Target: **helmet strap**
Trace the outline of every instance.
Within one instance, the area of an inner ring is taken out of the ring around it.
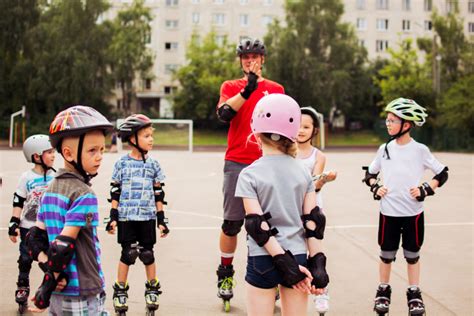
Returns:
[[[88,184],[93,177],[97,176],[98,173],[94,174],[89,174],[83,169],[82,162],[82,151],[85,135],[86,134],[82,134],[81,136],[80,134],[79,141],[77,151],[77,162],[73,160],[74,161],[69,162],[79,173],[83,178],[85,183]],[[61,150],[61,155],[64,157]]]
[[[145,155],[149,152],[145,150],[144,150],[139,146],[138,137],[138,131],[134,133],[136,143],[135,144],[129,140],[129,144],[136,148],[140,153],[142,157],[143,162],[146,163],[146,159]]]
[[[34,163],[40,165],[42,167],[44,174],[44,181],[48,180],[46,178],[48,170],[52,169],[55,173],[57,171],[52,167],[48,167],[44,162],[42,155],[40,155],[40,163]],[[33,160],[34,162],[34,159]]]
[[[404,131],[401,130],[403,130],[403,126],[406,121],[407,120],[401,119],[401,122],[399,132],[395,135],[390,137],[390,139],[386,142],[384,150],[387,157],[387,159],[391,159],[387,147],[390,142],[394,140],[399,138],[410,131],[411,129],[411,127]]]

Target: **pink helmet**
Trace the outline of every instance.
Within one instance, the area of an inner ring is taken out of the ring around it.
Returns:
[[[269,133],[281,135],[295,142],[300,125],[301,117],[301,113],[299,105],[294,99],[287,95],[283,94],[269,94],[258,101],[253,112],[251,123],[251,128],[253,133]]]

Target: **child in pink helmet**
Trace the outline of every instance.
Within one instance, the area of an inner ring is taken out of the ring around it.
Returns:
[[[273,315],[275,300],[275,287],[279,287],[282,307],[282,315],[306,315],[308,295],[321,293],[329,280],[325,268],[325,258],[318,256],[320,240],[313,238],[321,234],[319,227],[319,209],[316,204],[316,197],[314,185],[310,175],[302,164],[295,158],[297,149],[296,140],[300,124],[301,114],[299,106],[295,100],[285,94],[271,94],[264,97],[256,104],[251,121],[251,130],[262,152],[263,156],[241,171],[238,180],[235,196],[242,198],[246,213],[245,220],[245,228],[247,232],[248,256],[247,269],[245,279],[247,283],[247,315]]]

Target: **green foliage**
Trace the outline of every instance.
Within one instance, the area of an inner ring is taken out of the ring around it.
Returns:
[[[111,66],[113,78],[119,83],[122,91],[124,107],[129,109],[131,99],[134,97],[134,82],[137,74],[143,79],[152,79],[153,76],[150,71],[153,65],[153,61],[154,57],[152,52],[147,46],[147,40],[151,35],[151,23],[153,19],[149,8],[144,6],[143,0],[135,0],[131,6],[119,12],[112,25],[113,33],[109,49],[110,58],[112,62]]]
[[[216,33],[212,31],[203,38],[201,43],[197,35],[193,35],[189,44],[186,55],[187,63],[174,73],[175,77],[180,82],[180,87],[173,97],[175,116],[179,118],[191,119],[199,121],[205,121],[211,124],[217,122],[215,111],[219,98],[219,90],[222,83],[226,80],[234,79],[239,76],[240,69],[236,63],[235,46],[230,44],[225,39],[223,44],[219,45],[215,39]]]
[[[282,26],[277,20],[269,27],[269,31],[265,39],[268,51],[266,62],[270,78],[282,84],[288,94],[294,97],[303,106],[313,105],[321,112],[328,114],[330,108],[334,106],[348,113],[355,104],[367,104],[367,96],[364,96],[365,90],[361,85],[370,83],[370,79],[367,75],[363,67],[366,60],[366,51],[358,45],[357,38],[349,24],[340,22],[340,18],[343,13],[343,5],[341,1],[327,0],[306,0],[296,1],[286,0],[286,26]]]
[[[394,99],[401,97],[408,98],[416,100],[419,104],[433,111],[435,97],[432,91],[432,85],[430,69],[427,64],[420,64],[418,61],[417,51],[412,47],[412,39],[406,39],[400,43],[400,47],[398,51],[391,49],[389,51],[391,57],[386,65],[379,72],[380,77],[374,79],[380,88],[383,99],[382,107]]]

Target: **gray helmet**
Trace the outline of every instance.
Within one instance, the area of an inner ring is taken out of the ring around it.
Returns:
[[[313,120],[313,124],[315,128],[319,128],[319,122],[318,113],[314,108],[310,107],[302,107],[301,109],[301,113],[304,114],[311,116],[312,120]]]
[[[252,53],[263,55],[266,55],[265,45],[264,44],[261,40],[257,39],[254,40],[250,38],[246,38],[248,39],[244,39],[237,45],[236,52],[239,57],[243,55],[243,54]]]
[[[53,147],[50,142],[49,135],[36,134],[31,136],[26,139],[23,145],[23,151],[25,158],[28,162],[33,162],[33,155],[37,153],[40,157],[43,152],[52,149]]]
[[[141,129],[152,125],[151,119],[146,116],[147,115],[139,114],[134,114],[126,118],[124,122],[120,124],[119,129],[119,135],[122,140],[122,141],[126,141],[130,138],[129,137],[133,135]]]

